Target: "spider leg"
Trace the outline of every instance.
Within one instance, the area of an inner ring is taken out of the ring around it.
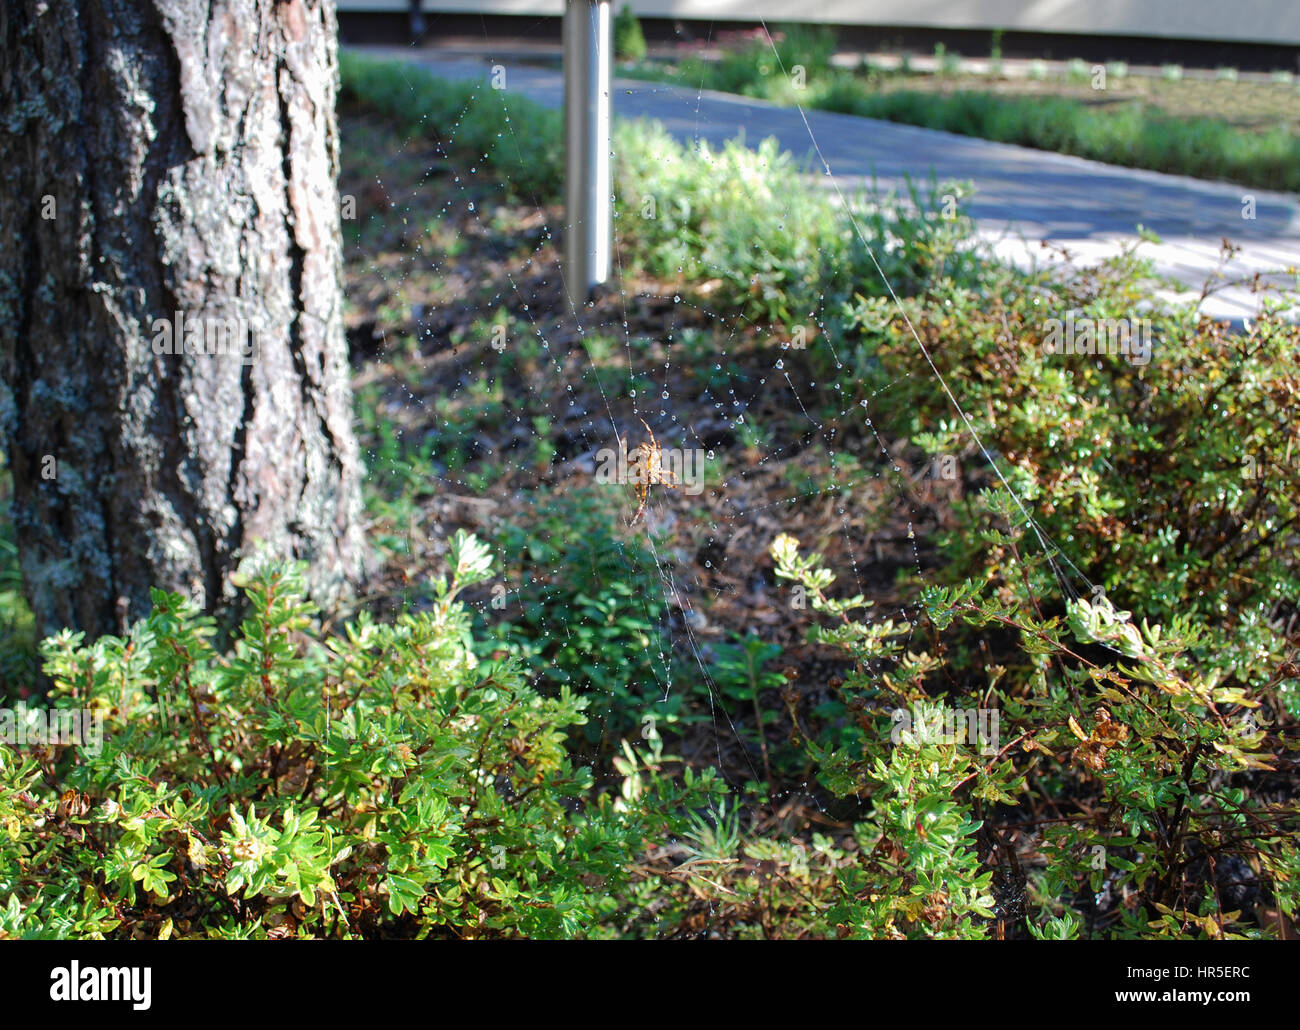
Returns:
[[[656,451],[660,450],[653,432],[644,419],[641,419],[642,423],[649,435],[651,447]]]
[[[636,511],[628,524],[630,526],[635,525],[637,521],[643,514],[645,507],[645,498],[642,498]]]

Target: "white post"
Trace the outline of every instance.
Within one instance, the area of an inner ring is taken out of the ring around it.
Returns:
[[[612,185],[610,147],[612,36],[609,0],[566,0],[564,47],[566,182],[564,275],[567,299],[576,316],[589,298],[593,287],[609,280],[611,269],[612,229]]]

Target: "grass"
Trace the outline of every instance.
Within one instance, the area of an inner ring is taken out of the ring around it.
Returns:
[[[499,175],[501,184],[510,192],[523,197],[548,197],[557,194],[562,180],[561,115],[523,97],[493,90],[488,82],[446,82],[405,64],[368,59],[345,52],[340,54],[341,103],[360,100],[400,135],[435,140],[441,155],[456,162],[458,170],[482,169]],[[515,131],[519,123],[528,126],[527,132]],[[501,102],[487,102],[485,98],[498,96]]]
[[[1291,191],[1300,190],[1300,141],[1283,128],[1256,134],[1232,129],[1215,120],[1170,117],[1138,103],[1103,110],[1074,99],[1062,97],[1014,97],[974,91],[931,93],[913,90],[871,94],[848,82],[825,93],[823,105],[828,109],[1042,149],[1135,168],[1236,182],[1253,187]]]

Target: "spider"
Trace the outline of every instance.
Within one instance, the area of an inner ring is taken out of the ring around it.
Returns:
[[[648,424],[641,420],[649,435],[649,440],[641,442],[629,455],[626,437],[620,438],[620,446],[628,473],[627,479],[633,486],[638,502],[638,507],[628,525],[634,525],[643,514],[651,486],[662,485],[675,489],[680,486],[675,473],[662,465],[663,452]]]

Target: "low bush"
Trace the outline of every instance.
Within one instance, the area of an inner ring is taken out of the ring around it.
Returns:
[[[551,498],[531,519],[514,521],[502,529],[499,545],[507,583],[498,620],[482,637],[481,651],[489,654],[502,647],[537,675],[539,687],[570,690],[586,700],[592,718],[584,728],[588,742],[607,752],[623,734],[640,729],[647,713],[664,722],[677,721],[681,695],[673,696],[672,681],[678,665],[668,634],[666,607],[653,556],[639,537],[624,538],[616,532],[623,515],[606,490],[596,488]]]
[[[180,596],[155,593],[154,611],[124,638],[104,637],[88,648],[66,631],[41,648],[61,708],[93,711],[103,718],[103,747],[36,748],[30,758],[0,744],[0,934],[9,937],[135,937],[139,938],[580,936],[612,933],[631,857],[688,821],[689,808],[705,805],[715,785],[709,775],[674,781],[661,772],[662,752],[623,754],[619,789],[594,793],[590,769],[575,767],[564,748],[567,730],[583,723],[585,701],[564,687],[548,698],[531,689],[511,662],[478,662],[471,647],[469,616],[456,595],[488,574],[490,558],[478,540],[461,535],[453,542],[451,578],[439,584],[434,608],[382,626],[362,617],[337,638],[321,639],[294,569],[258,568],[242,579],[252,611],[228,654],[213,652],[213,625]]]
[[[808,186],[797,162],[769,137],[752,150],[735,140],[716,150],[704,144],[692,151],[673,139],[660,125],[648,124],[619,132],[616,229],[628,266],[668,280],[681,280],[687,293],[704,289],[711,307],[734,306],[747,319],[786,326],[808,321],[810,312],[834,311],[856,291],[876,296],[885,292],[885,277],[902,293],[917,292],[940,276],[972,283],[982,275],[982,261],[966,246],[972,226],[963,209],[970,187],[953,184],[909,185],[908,197],[856,195],[852,200],[862,232],[860,237],[833,193]],[[880,272],[867,252],[874,248]]]
[[[545,203],[558,196],[563,180],[562,115],[513,92],[492,89],[486,74],[482,81],[449,81],[440,79],[412,64],[367,58],[344,51],[340,55],[340,100],[344,103],[360,103],[387,120],[396,130],[411,139],[427,139],[437,144],[442,155],[457,162],[462,175],[472,169],[499,176],[500,186],[507,194]]]
[[[842,647],[856,662],[828,719],[808,730],[808,749],[827,788],[874,807],[858,839],[871,842],[871,861],[840,878],[856,901],[837,915],[854,934],[980,934],[987,928],[990,896],[1001,922],[1022,920],[1037,936],[1222,937],[1277,934],[1297,910],[1293,748],[1299,698],[1294,607],[1299,596],[1300,481],[1289,457],[1300,443],[1292,413],[1300,380],[1300,329],[1272,301],[1245,332],[1233,333],[1184,307],[1158,308],[1142,297],[1144,265],[1128,252],[1091,272],[1061,279],[1008,273],[979,292],[942,283],[924,300],[905,301],[906,323],[877,299],[861,297],[848,306],[841,351],[859,339],[844,390],[856,389],[871,419],[910,436],[925,456],[951,462],[951,482],[927,481],[948,495],[934,570],[905,590],[916,602],[909,620],[869,618],[860,599],[827,596],[835,576],[783,537],[772,548],[779,574],[806,589],[823,618],[809,629],[813,640]],[[1054,322],[1077,317],[1078,326],[1122,321],[1149,337],[1148,355],[1066,354],[1048,347]],[[902,735],[888,720],[934,725],[940,714],[997,712],[1000,724],[990,753],[966,732]],[[976,874],[970,856],[978,851],[996,868],[995,880]],[[938,847],[933,867],[917,857]],[[937,372],[964,413],[938,387]],[[921,513],[938,502],[918,495]]]

